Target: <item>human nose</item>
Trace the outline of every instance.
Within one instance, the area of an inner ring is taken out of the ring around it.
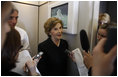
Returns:
[[[59,29],[58,32],[61,33],[62,33],[62,29]]]
[[[99,41],[102,37],[99,35],[97,35],[97,38]]]
[[[15,23],[17,22],[16,18],[13,18],[12,22]]]

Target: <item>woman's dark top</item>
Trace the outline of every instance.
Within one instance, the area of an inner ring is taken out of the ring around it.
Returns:
[[[67,68],[66,70],[67,64],[67,57],[68,57],[66,53],[65,52],[66,49],[68,49],[68,44],[65,40],[61,39],[60,42],[60,43],[59,47],[56,46],[51,39],[52,38],[48,38],[48,39],[38,45],[38,49],[39,53],[41,50],[44,54],[43,53],[42,57],[37,66],[39,70],[41,73],[41,75],[46,76],[65,76],[66,74],[66,72]]]
[[[22,76],[19,74],[14,72],[8,71],[4,72],[1,72],[1,76]]]

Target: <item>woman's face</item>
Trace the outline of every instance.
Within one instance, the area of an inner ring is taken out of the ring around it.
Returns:
[[[55,27],[52,28],[49,34],[50,34],[52,39],[55,40],[60,40],[62,37],[62,30],[63,32],[62,25],[59,23],[57,23]]]
[[[107,33],[106,29],[99,29],[97,35],[97,40],[99,41],[103,38],[107,37]]]

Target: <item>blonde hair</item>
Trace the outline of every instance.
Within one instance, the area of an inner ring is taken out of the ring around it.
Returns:
[[[51,29],[55,27],[57,23],[60,23],[62,26],[63,28],[63,24],[61,20],[55,17],[53,17],[49,18],[45,23],[44,26],[45,32],[48,36],[49,37],[50,37],[49,32],[50,34]]]
[[[104,23],[102,24],[106,23],[110,23],[110,15],[107,13],[101,13],[99,16],[99,22],[102,22]],[[104,21],[105,22],[103,22],[103,21]],[[100,24],[99,23],[99,25],[100,25]]]

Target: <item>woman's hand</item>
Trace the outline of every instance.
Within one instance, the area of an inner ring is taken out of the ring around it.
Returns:
[[[33,59],[28,60],[25,65],[24,70],[25,72],[29,72],[27,73],[32,76],[35,76],[40,75],[36,72],[36,68],[38,61],[39,63],[39,59],[38,58],[36,59],[33,60]]]
[[[74,52],[71,52],[68,54],[70,58],[71,58],[73,62],[76,62],[74,54]]]
[[[116,45],[109,51],[110,52],[106,54],[105,52],[104,54],[104,45],[106,41],[106,39],[104,38],[100,40],[95,48],[94,47],[93,54],[93,64],[92,71],[92,75],[99,75],[103,76],[106,75],[110,75],[113,71],[113,64],[116,58],[117,54],[117,45]]]
[[[88,53],[84,51],[83,50],[83,54],[84,58],[83,56],[84,62],[84,63],[89,70],[90,68],[91,66],[92,68],[93,61],[93,57],[89,51],[88,52]]]

